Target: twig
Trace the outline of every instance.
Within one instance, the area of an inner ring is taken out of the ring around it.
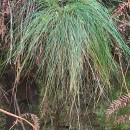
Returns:
[[[0,113],[1,112],[5,114],[16,118],[24,121],[28,124],[35,130],[37,130],[37,128],[31,123],[25,119],[21,117],[6,111],[2,109],[0,109]]]

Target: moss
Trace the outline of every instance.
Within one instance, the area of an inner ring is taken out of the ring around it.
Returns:
[[[130,129],[130,122],[128,121],[125,122],[121,124],[117,125],[114,124],[115,119],[119,116],[124,115],[129,115],[130,113],[130,103],[127,104],[127,106],[118,110],[113,114],[112,114],[111,118],[107,121],[105,115],[105,113],[110,104],[110,103],[109,101],[109,105],[107,101],[103,99],[98,105],[95,111],[95,112],[97,116],[97,122],[105,127],[106,130],[126,130]],[[110,94],[112,98],[111,100],[115,100],[119,98],[122,95],[126,94],[126,90],[121,88],[120,86],[115,86],[117,87],[113,87],[110,92]],[[126,78],[126,82],[129,90],[130,88],[130,76],[127,76]],[[110,100],[110,95],[109,98]]]
[[[126,83],[129,90],[130,90],[130,75],[126,76]]]

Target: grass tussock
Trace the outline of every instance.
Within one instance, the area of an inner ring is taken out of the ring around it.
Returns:
[[[57,0],[30,0],[21,4],[21,6],[17,9],[15,4],[9,3],[12,10],[12,14],[10,18],[10,31],[9,36],[10,42],[8,52],[6,59],[7,63],[12,63],[16,66],[17,78],[21,73],[26,74],[35,67],[36,69],[36,78],[42,80],[42,88],[43,102],[47,95],[51,97],[51,94],[54,94],[54,102],[60,101],[58,99],[63,99],[65,95],[69,95],[70,90],[74,92],[74,95],[71,101],[71,112],[76,99],[74,98],[80,99],[75,94],[83,92],[84,88],[88,89],[86,86],[89,86],[89,89],[93,88],[94,88],[94,93],[98,93],[99,98],[104,91],[104,86],[110,86],[110,79],[112,75],[118,75],[119,70],[120,66],[115,59],[113,53],[116,46],[121,54],[127,58],[129,58],[130,53],[129,49],[123,40],[121,36],[109,15],[108,10],[104,6],[100,4],[95,0],[68,0],[65,5],[59,4]],[[16,13],[13,13],[14,10],[20,10]]]

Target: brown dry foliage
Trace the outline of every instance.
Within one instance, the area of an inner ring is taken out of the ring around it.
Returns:
[[[33,122],[33,124],[36,129],[37,130],[41,129],[40,128],[40,124],[39,121],[40,123],[38,116],[34,114],[30,113],[25,113],[21,115],[22,118],[27,119],[31,119]],[[21,122],[23,120],[21,120],[17,118],[14,122],[13,128],[14,126],[15,125]]]
[[[128,12],[130,11],[130,0],[124,0],[124,2],[120,2],[118,5],[118,6],[113,12],[113,16],[121,20],[121,21],[117,23],[116,21],[116,23],[118,27],[119,31],[121,31],[123,34],[128,28],[129,25],[130,27],[130,17]]]
[[[6,25],[5,21],[5,17],[8,17],[10,14],[8,0],[3,0],[3,1],[0,11],[0,32],[1,40],[4,41],[5,41],[6,37],[8,33],[8,27]],[[0,46],[2,46],[1,44]]]
[[[127,94],[122,96],[118,99],[116,100],[112,103],[111,104],[107,110],[106,113],[106,119],[109,119],[113,113],[121,108],[125,107],[127,104],[128,106],[128,104],[130,101],[130,93]],[[124,123],[125,122],[130,120],[130,115],[122,115],[118,117],[117,117],[114,122],[116,124]]]
[[[34,125],[37,130],[41,129],[40,128],[40,124],[39,121],[40,123],[38,116],[34,114],[28,113],[23,114],[21,115],[22,117],[27,119],[30,118],[33,122]]]
[[[120,97],[120,98],[116,100],[111,104],[107,110],[106,115],[107,119],[116,111],[121,108],[125,107],[130,101],[130,93],[129,93],[125,95]]]
[[[130,115],[123,115],[119,116],[115,121],[114,124],[118,124],[125,123],[125,122],[130,120]]]

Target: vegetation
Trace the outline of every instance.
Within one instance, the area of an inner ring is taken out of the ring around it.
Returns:
[[[129,22],[127,10],[129,10],[130,1],[129,0],[119,4],[123,6],[118,6],[119,1],[116,0],[117,8],[113,11],[113,15],[111,15],[108,9],[113,3],[114,0],[109,1],[109,7],[108,5],[108,1],[84,0],[30,0],[26,1],[22,0],[17,2],[15,1],[4,0],[1,4],[0,28],[1,40],[0,38],[1,46],[0,50],[1,56],[1,77],[6,79],[5,88],[4,87],[4,83],[0,90],[4,89],[8,94],[7,98],[13,97],[13,101],[10,106],[14,103],[16,109],[19,116],[16,121],[22,117],[20,103],[26,100],[34,101],[34,96],[39,95],[39,107],[36,103],[34,106],[38,106],[36,114],[40,116],[41,129],[45,129],[47,125],[51,125],[53,130],[58,130],[62,128],[79,129],[84,129],[82,125],[84,117],[89,115],[86,111],[94,107],[99,103],[101,106],[101,100],[111,100],[114,83],[117,82],[123,91],[125,93],[129,91],[127,79],[126,74],[129,70],[130,51],[129,46],[126,41],[129,41]],[[19,91],[19,87],[26,89],[26,87],[22,87],[26,84],[29,92],[28,97],[20,95]],[[33,117],[32,114],[26,114],[30,116],[35,126],[34,118],[38,118],[34,113]],[[21,120],[19,121],[21,124],[23,129],[25,130],[24,125]],[[2,92],[1,96],[6,97],[3,91]],[[91,111],[90,113],[94,114],[97,112]],[[34,92],[30,92],[30,87]],[[9,111],[13,114],[13,109]],[[111,110],[115,111],[115,107]]]

